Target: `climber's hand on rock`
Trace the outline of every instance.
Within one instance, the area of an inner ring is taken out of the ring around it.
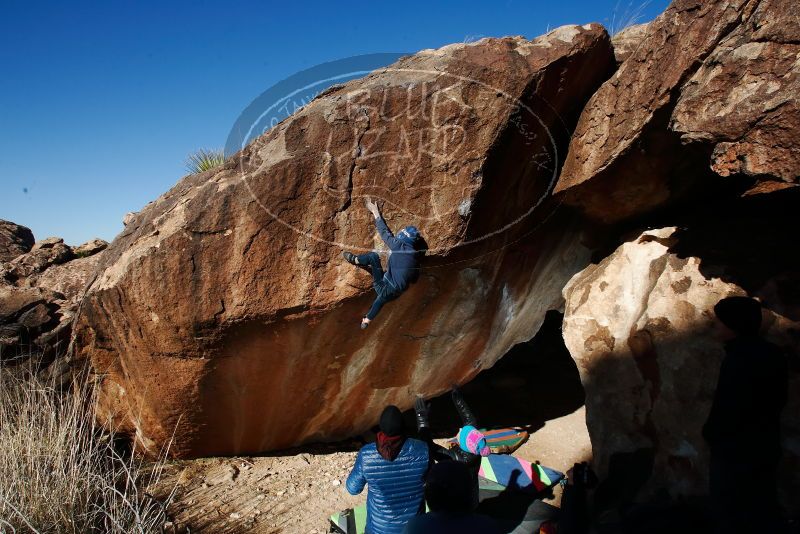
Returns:
[[[380,217],[380,211],[378,205],[369,197],[365,197],[365,203],[366,207],[372,214],[376,218]]]

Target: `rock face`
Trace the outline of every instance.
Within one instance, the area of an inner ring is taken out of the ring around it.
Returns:
[[[71,305],[76,306],[83,290],[90,281],[102,257],[102,254],[95,254],[91,256],[77,258],[64,264],[52,266],[37,276],[30,278],[25,285],[45,288],[62,294]]]
[[[800,117],[798,113],[798,24],[787,2],[769,0],[704,2],[678,0],[650,24],[640,44],[592,98],[580,117],[556,190],[594,222],[615,223],[599,231],[619,247],[603,260],[575,276],[565,288],[564,338],[581,371],[587,399],[587,423],[592,439],[595,466],[607,481],[619,480],[629,493],[600,499],[595,504],[649,500],[665,491],[674,498],[704,494],[707,482],[708,450],[699,433],[708,413],[724,348],[714,327],[713,304],[728,294],[746,294],[760,299],[766,309],[767,333],[796,363],[800,349],[799,251],[793,246],[800,196],[796,186],[800,170]],[[800,426],[795,418],[800,406],[800,380],[795,372],[790,380],[790,401],[784,413],[781,489],[787,511],[798,513],[797,495],[800,490]],[[633,237],[615,237],[618,232],[632,232]],[[659,230],[641,231],[654,223]]]
[[[800,22],[785,10],[796,6],[788,2],[771,0],[759,2],[747,19],[721,41],[696,72],[684,85],[672,116],[671,128],[680,135],[683,143],[701,142],[712,147],[711,168],[723,178],[737,173],[776,183],[765,184],[771,189],[795,185],[800,174],[800,65],[797,58],[800,51]]]
[[[224,167],[183,179],[169,192],[125,220],[125,231],[77,277],[92,280],[75,324],[78,355],[89,358],[101,380],[97,416],[154,453],[172,440],[171,453],[184,457],[255,452],[353,435],[371,426],[386,403],[409,407],[414,394],[433,395],[467,380],[538,330],[546,311],[564,308],[563,340],[580,368],[595,465],[605,482],[595,507],[705,493],[709,453],[700,435],[715,387],[723,349],[711,308],[723,296],[745,293],[765,305],[765,333],[797,363],[800,350],[800,250],[794,244],[800,219],[798,81],[800,29],[789,0],[677,0],[647,28],[632,28],[611,41],[598,25],[562,27],[532,42],[519,38],[492,39],[423,51],[359,80],[331,88],[238,153]],[[361,204],[365,195],[379,198],[391,228],[413,223],[421,229],[429,250],[417,283],[362,333],[356,325],[373,298],[368,276],[340,260],[341,250],[383,249]],[[783,423],[782,494],[789,512],[797,513],[800,490],[800,377],[793,373]],[[82,294],[57,265],[37,273],[40,248],[10,261],[30,282],[72,297]],[[7,307],[16,324],[46,322],[46,300],[26,291]],[[615,479],[625,494],[611,495]]]
[[[647,499],[665,488],[673,498],[704,494],[707,488],[708,450],[700,432],[709,412],[724,351],[720,328],[715,324],[713,306],[724,296],[746,294],[740,286],[703,274],[699,257],[681,257],[671,249],[679,248],[680,234],[673,227],[647,231],[619,247],[611,256],[577,274],[564,289],[566,304],[563,331],[564,339],[579,368],[586,391],[587,418],[594,454],[594,465],[605,479],[638,480],[639,486],[626,488],[639,499]],[[800,426],[795,418],[800,408],[800,380],[795,373],[790,389],[790,401],[783,414],[784,455],[781,482],[787,505],[797,508],[791,499],[800,487],[800,454],[796,445],[800,439]],[[766,313],[767,336],[782,347],[796,347],[800,322],[768,309]],[[777,296],[765,293],[769,305],[775,308]]]
[[[616,62],[618,66],[630,56],[639,46],[643,40],[649,26],[649,23],[632,25],[624,29],[613,35],[611,39]]]
[[[51,266],[61,264],[73,259],[74,255],[72,249],[64,243],[63,239],[52,237],[35,243],[29,252],[17,257],[3,265],[2,273],[6,280],[12,283],[23,283],[24,279],[42,272]]]
[[[0,357],[7,359],[28,353],[32,347],[38,347],[36,340],[54,329],[60,323],[59,305],[63,300],[63,295],[40,288],[18,288],[7,285],[0,285]]]
[[[0,219],[0,262],[10,261],[20,255],[30,251],[34,243],[34,237],[30,229],[5,220]]]
[[[589,216],[607,222],[615,222],[646,213],[690,195],[706,194],[714,179],[734,173],[748,175],[753,191],[770,191],[795,185],[800,171],[799,142],[797,41],[800,31],[789,0],[727,0],[716,2],[677,0],[651,24],[639,46],[591,99],[578,123],[556,192],[565,192],[567,202],[580,207]]]
[[[90,280],[101,257],[107,242],[96,239],[73,249],[64,243],[63,239],[52,237],[34,243],[33,236],[27,228],[4,222],[2,228],[23,228],[19,232],[31,245],[27,252],[15,256],[9,261],[0,263],[0,359],[24,359],[31,355],[43,354],[47,358],[64,353],[70,340],[72,322],[82,291]]]
[[[108,247],[108,243],[104,240],[95,238],[77,247],[73,248],[73,252],[76,257],[81,258],[92,256],[104,250]]]
[[[357,81],[332,88],[245,148],[222,169],[186,178],[135,216],[104,254],[100,274],[87,293],[77,324],[77,346],[104,378],[97,414],[154,451],[174,437],[171,453],[184,456],[254,452],[351,435],[372,426],[385,403],[410,407],[414,394],[433,395],[466,380],[493,363],[514,344],[532,337],[548,309],[561,307],[560,287],[587,262],[587,251],[558,214],[546,219],[554,206],[541,202],[551,189],[573,125],[587,99],[613,69],[613,53],[606,32],[596,25],[562,27],[532,42],[521,38],[488,39],[421,52]],[[380,246],[362,202],[367,194],[385,201],[384,213],[391,228],[414,222],[430,247],[418,282],[401,298],[389,304],[366,332],[358,331],[358,322],[373,298],[367,275],[340,260],[342,248],[363,251]]]

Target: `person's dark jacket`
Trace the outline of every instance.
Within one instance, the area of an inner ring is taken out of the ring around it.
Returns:
[[[380,236],[391,252],[389,256],[385,277],[392,285],[398,294],[406,290],[409,285],[416,279],[419,265],[417,253],[413,245],[405,241],[394,236],[381,215],[375,219],[375,225]]]
[[[412,518],[403,530],[403,534],[500,534],[504,532],[494,520],[486,516],[472,513],[464,514],[454,514],[442,511],[431,512]]]
[[[346,488],[350,494],[355,495],[363,491],[364,486],[368,484],[366,533],[375,534],[399,534],[409,520],[420,512],[424,495],[424,478],[429,466],[428,446],[420,440],[408,438],[396,458],[391,461],[381,457],[375,443],[367,444],[360,450],[353,468],[346,482]]]
[[[757,458],[761,461],[775,462],[780,456],[780,414],[787,400],[788,380],[788,365],[784,356],[776,346],[756,336],[740,336],[726,344],[726,356],[721,366],[718,385],[708,419],[703,429],[703,435],[709,444],[712,453],[732,459],[745,460],[749,458]]]

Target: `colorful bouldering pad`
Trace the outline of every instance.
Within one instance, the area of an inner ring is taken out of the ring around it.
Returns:
[[[484,429],[480,430],[486,438],[488,446],[493,454],[509,454],[513,452],[526,442],[529,436],[528,432],[515,428],[502,428],[500,429],[486,430]],[[452,445],[457,445],[457,440],[454,438],[448,441]]]
[[[557,484],[565,476],[561,472],[536,464],[524,460],[510,455],[495,454],[482,458],[479,476],[495,482],[507,488],[528,492],[539,493]]]

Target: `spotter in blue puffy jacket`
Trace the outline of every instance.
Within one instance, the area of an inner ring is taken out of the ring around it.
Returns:
[[[376,442],[365,445],[359,452],[354,466],[346,482],[347,491],[354,495],[359,494],[368,484],[366,534],[400,534],[409,520],[422,511],[424,506],[424,478],[429,466],[428,446],[422,441],[405,437],[402,416],[397,406],[388,406],[382,414],[380,424],[381,429]]]

